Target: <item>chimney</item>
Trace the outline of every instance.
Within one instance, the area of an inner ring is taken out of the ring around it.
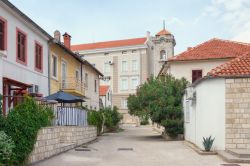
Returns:
[[[66,31],[64,35],[63,34],[64,42],[65,47],[68,47],[66,48],[71,49],[71,37]]]
[[[54,33],[54,38],[57,42],[61,42],[61,41],[60,38],[61,40],[61,35],[60,31],[56,30]]]
[[[150,31],[147,31],[147,40],[150,40]]]

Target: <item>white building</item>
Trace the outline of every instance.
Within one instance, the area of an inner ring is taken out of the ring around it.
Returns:
[[[216,150],[225,150],[229,151],[242,150],[250,150],[250,144],[249,139],[250,123],[249,119],[250,115],[249,110],[250,109],[249,100],[250,93],[249,89],[250,85],[250,52],[232,60],[213,69],[204,77],[188,88],[184,97],[184,101],[183,103],[185,115],[185,139],[195,144],[202,149],[204,149],[202,143],[203,137],[209,137],[210,135],[215,138],[213,149]]]
[[[175,41],[174,36],[164,28],[163,30],[162,30],[154,36],[150,36],[148,32],[146,37],[122,40],[100,42],[94,43],[75,45],[71,47],[72,50],[82,55],[84,59],[88,60],[93,65],[104,74],[104,80],[99,84],[110,86],[112,93],[112,105],[118,107],[124,118],[122,123],[135,125],[138,121],[136,117],[131,117],[128,113],[127,103],[127,99],[130,94],[135,94],[136,90],[139,85],[143,83],[151,76],[157,76],[162,66],[166,60],[174,55],[174,51]]]
[[[161,70],[159,74],[170,74],[177,78],[181,78],[183,77],[187,79],[191,83],[204,76],[212,69],[236,57],[245,53],[250,52],[249,44],[219,39],[214,38],[198,45],[194,47],[190,47],[185,51],[169,59],[164,65]]]
[[[13,98],[8,97],[10,96],[21,96],[26,93],[28,88],[31,94],[32,93],[37,96],[44,96],[48,95],[49,88],[48,81],[48,42],[51,37],[40,27],[8,1],[0,1],[0,58],[2,62],[0,62],[0,93],[4,95],[4,111],[7,111],[9,107],[12,107],[17,101],[19,97]]]
[[[112,107],[112,92],[110,86],[104,85],[103,85],[99,87],[99,95],[102,102],[104,108],[107,107]]]

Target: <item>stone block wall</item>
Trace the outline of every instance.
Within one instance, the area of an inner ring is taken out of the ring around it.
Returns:
[[[30,154],[28,163],[34,163],[58,154],[73,148],[77,146],[91,141],[97,138],[97,131],[96,127],[90,126],[86,127],[70,126],[54,126],[52,127],[48,127],[40,129],[38,133],[37,140],[34,146],[34,148],[31,154]]]
[[[226,79],[226,138],[226,149],[250,149],[250,78],[239,78],[235,79]]]

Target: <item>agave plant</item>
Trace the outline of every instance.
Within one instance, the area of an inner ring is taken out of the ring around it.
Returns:
[[[215,139],[214,137],[213,140],[211,136],[210,136],[206,138],[203,137],[203,144],[205,151],[209,151],[208,152],[210,151],[212,146]]]

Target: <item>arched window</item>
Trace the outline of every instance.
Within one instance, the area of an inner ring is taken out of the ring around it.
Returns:
[[[160,59],[162,60],[166,60],[167,58],[166,51],[165,50],[161,50],[160,53]]]

